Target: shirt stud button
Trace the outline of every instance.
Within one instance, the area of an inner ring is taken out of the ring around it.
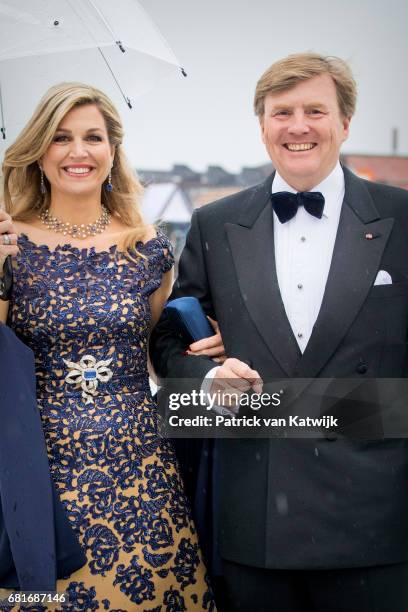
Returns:
[[[303,236],[299,239],[303,242],[307,241],[306,240],[306,237],[304,236]]]
[[[299,283],[297,286],[297,287],[300,291],[303,287],[303,284]]]
[[[300,332],[297,334],[299,338],[302,338],[303,337],[303,333]]]

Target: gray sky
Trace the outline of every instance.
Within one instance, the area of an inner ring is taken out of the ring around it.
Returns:
[[[268,158],[259,137],[258,123],[252,112],[253,91],[258,77],[274,61],[290,53],[308,50],[340,56],[350,62],[359,86],[358,108],[351,127],[351,135],[342,150],[349,152],[388,154],[391,150],[391,128],[399,127],[399,153],[408,155],[408,69],[408,3],[404,0],[294,0],[284,2],[273,0],[141,0],[142,4],[159,27],[188,73],[187,79],[174,77],[158,83],[152,91],[137,99],[132,112],[121,109],[127,132],[126,148],[133,164],[140,168],[168,168],[175,163],[185,163],[197,170],[204,170],[208,164],[219,164],[234,172],[244,165],[252,166],[266,162]]]

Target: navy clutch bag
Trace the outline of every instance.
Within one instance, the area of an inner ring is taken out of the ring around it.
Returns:
[[[194,297],[181,297],[168,302],[164,310],[167,316],[179,338],[184,342],[186,346],[203,338],[213,336],[215,332],[206,317],[198,299]]]

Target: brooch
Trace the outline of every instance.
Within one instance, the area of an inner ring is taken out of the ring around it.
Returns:
[[[86,355],[81,358],[78,364],[64,359],[63,360],[70,370],[64,380],[69,384],[76,385],[80,385],[82,389],[82,396],[86,404],[94,403],[93,397],[96,393],[98,382],[107,382],[112,378],[113,374],[112,370],[108,368],[113,358],[96,362],[96,359],[91,355]]]

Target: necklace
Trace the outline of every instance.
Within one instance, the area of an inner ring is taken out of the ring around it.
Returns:
[[[77,225],[78,224],[65,223],[50,214],[48,210],[43,211],[39,216],[39,218],[44,225],[50,230],[61,233],[64,235],[69,235],[74,238],[79,238],[83,239],[97,234],[98,233],[102,233],[110,222],[110,214],[106,207],[102,204],[102,214],[94,223]]]

